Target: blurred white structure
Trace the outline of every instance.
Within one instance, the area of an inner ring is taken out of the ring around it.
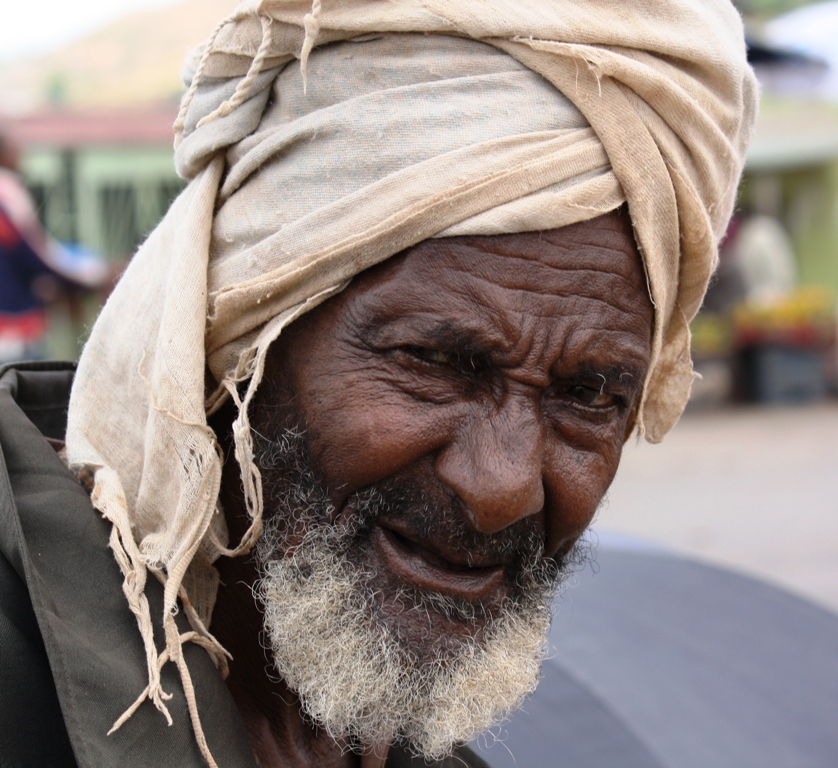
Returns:
[[[838,0],[826,1],[803,7],[777,17],[766,25],[764,32],[767,41],[779,47],[822,60],[829,66],[829,71],[817,82],[817,94],[831,101],[838,102]]]

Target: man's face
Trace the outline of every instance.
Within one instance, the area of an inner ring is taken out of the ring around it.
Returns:
[[[349,669],[349,688],[385,652],[394,658],[388,686],[428,689],[423,700],[374,705],[349,692],[346,721],[329,724],[326,710],[340,708],[332,701],[312,714],[337,731],[365,739],[389,727],[347,723],[352,710],[413,707],[413,720],[440,718],[428,709],[442,700],[446,718],[474,693],[468,686],[486,689],[487,704],[474,704],[480,716],[447,737],[465,739],[533,687],[548,621],[550,594],[613,478],[648,367],[652,316],[643,269],[625,216],[616,214],[551,232],[429,240],[355,278],[350,287],[290,327],[270,352],[266,374],[251,411],[263,480],[268,531],[258,551],[263,571],[262,597],[279,670],[308,699],[328,697],[343,669]],[[291,659],[307,639],[296,633],[300,625],[316,626],[313,652],[325,681],[313,684],[305,659]],[[396,717],[391,724],[433,753],[446,735],[430,735]],[[464,656],[481,660],[467,669],[447,701],[437,678],[454,676]],[[341,661],[344,645],[372,645],[373,653]],[[335,639],[335,661],[330,663],[327,637]],[[339,603],[331,624],[317,622]],[[317,580],[319,597],[303,594]],[[362,643],[352,643],[356,632],[367,632]],[[323,598],[328,583],[340,591]]]

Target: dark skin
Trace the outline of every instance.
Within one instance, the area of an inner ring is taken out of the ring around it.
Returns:
[[[468,535],[453,537],[446,522],[426,527],[409,516],[384,516],[376,521],[369,553],[384,595],[405,584],[490,606],[504,599],[514,579],[514,564],[499,545],[525,528],[538,532],[546,555],[560,560],[587,528],[616,471],[648,368],[653,312],[627,214],[618,212],[576,225],[542,233],[429,240],[357,277],[347,289],[290,327],[275,344],[251,413],[252,427],[268,437],[287,425],[289,408],[307,432],[312,464],[335,504],[336,518],[352,515],[357,493],[395,478],[421,490],[423,498],[461,518]],[[295,695],[271,675],[269,654],[262,647],[262,616],[250,588],[258,576],[253,561],[241,558],[220,563],[222,583],[211,629],[234,656],[228,681],[261,766],[381,766],[381,756],[342,753],[335,741],[303,720]],[[479,637],[481,624],[409,611],[395,599],[385,602],[384,617],[418,656],[436,638],[470,633]],[[247,528],[236,462],[226,462],[222,496],[233,540]]]

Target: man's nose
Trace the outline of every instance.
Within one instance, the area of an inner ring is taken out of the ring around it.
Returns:
[[[488,414],[482,414],[461,425],[452,441],[444,448],[437,459],[436,468],[438,477],[452,489],[468,507],[478,531],[489,534],[497,532],[523,518],[540,512],[544,505],[544,490],[542,472],[544,437],[537,406],[528,396],[507,394],[499,404],[494,404]]]

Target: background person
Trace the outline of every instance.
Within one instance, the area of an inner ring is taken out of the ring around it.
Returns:
[[[0,132],[0,362],[43,358],[46,353],[47,317],[46,306],[60,292],[75,292],[100,288],[107,283],[111,273],[106,262],[92,253],[60,244],[45,233],[39,221],[35,204],[18,173],[20,149],[10,135]]]

